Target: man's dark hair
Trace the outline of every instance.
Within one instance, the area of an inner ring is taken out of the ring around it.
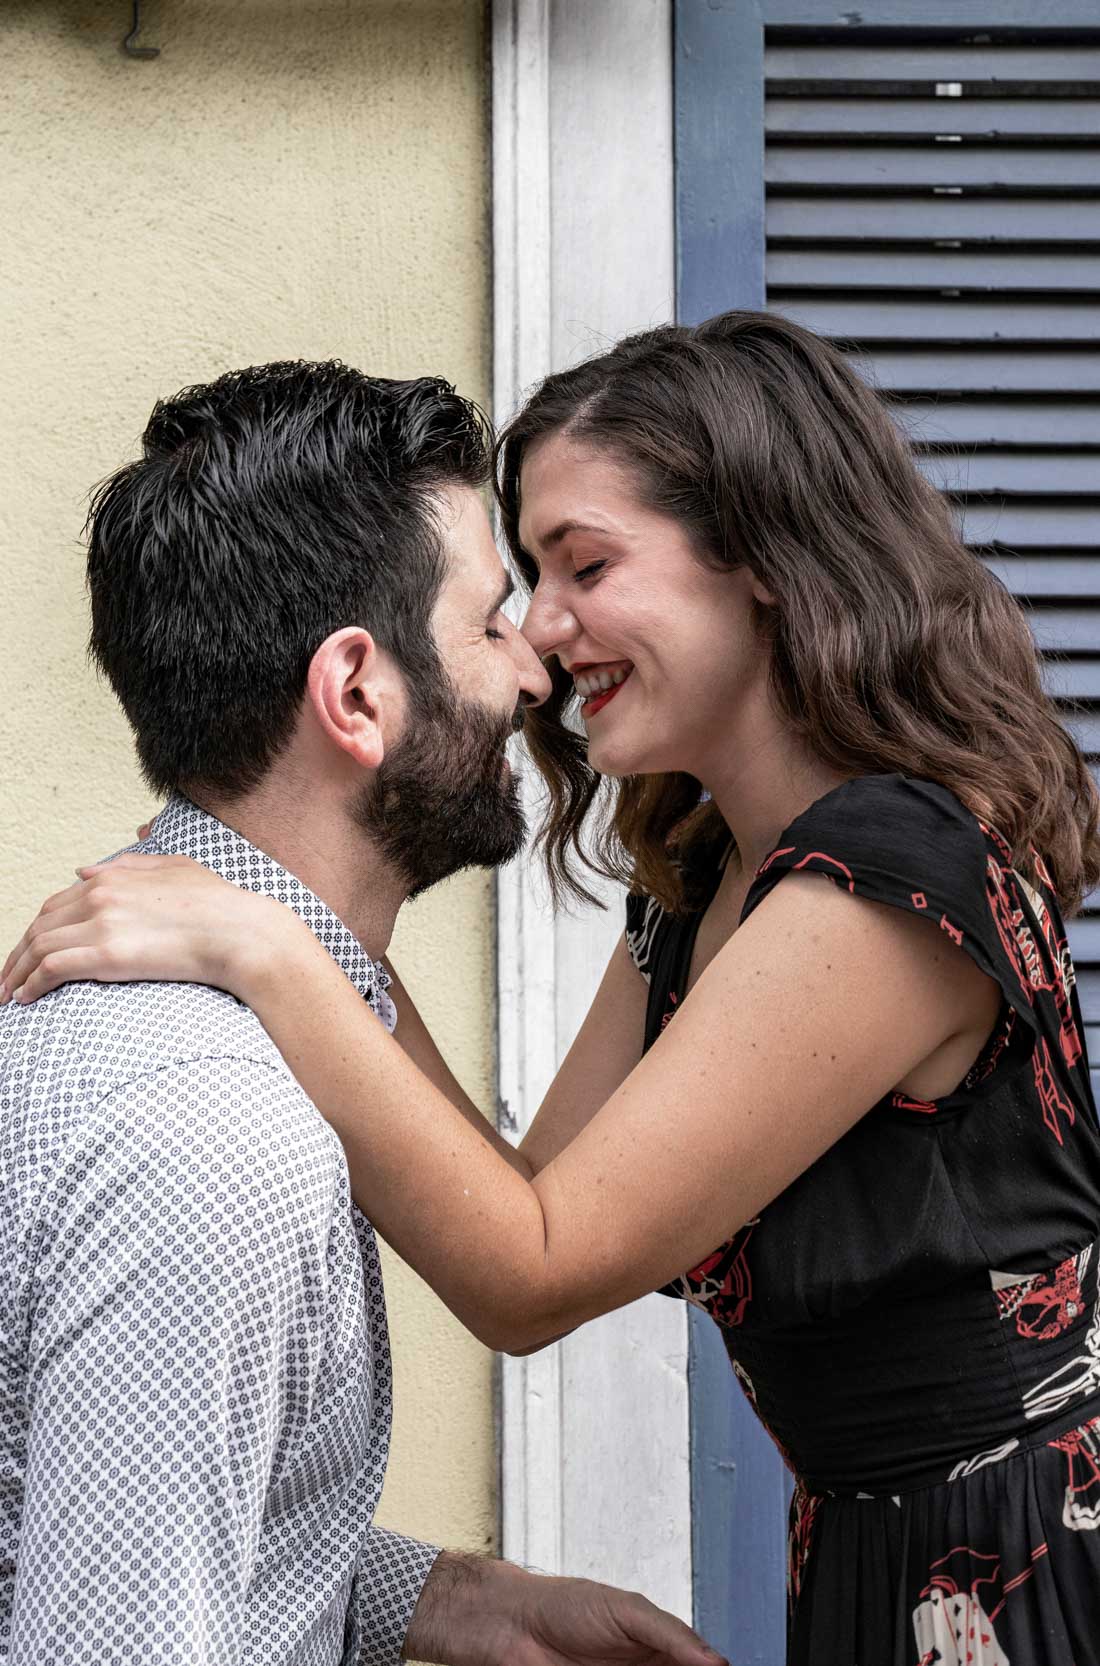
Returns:
[[[369,377],[340,363],[285,362],[230,373],[156,404],[143,437],[143,454],[96,489],[88,521],[92,656],[108,678],[134,730],[143,775],[156,792],[204,788],[232,798],[256,785],[291,737],[313,654],[326,637],[345,626],[363,626],[397,660],[414,685],[441,672],[429,621],[445,574],[435,492],[448,484],[482,486],[489,469],[489,428],[480,410],[440,379],[392,380]]]

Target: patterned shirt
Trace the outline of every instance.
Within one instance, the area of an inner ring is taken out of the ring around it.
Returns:
[[[198,984],[77,984],[0,1014],[0,1660],[11,1666],[195,1666],[393,1666],[436,1550],[371,1526],[384,1477],[391,1419],[391,1375],[383,1285],[374,1231],[353,1206],[341,1143],[293,1078],[254,1013],[224,992]],[[187,854],[240,886],[281,900],[308,924],[377,1014],[393,1028],[384,975],[333,913],[292,875],[221,823],[178,797],[162,812],[141,851]]]

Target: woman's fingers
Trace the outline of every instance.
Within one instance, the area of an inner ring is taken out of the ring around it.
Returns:
[[[84,897],[78,893],[67,904],[48,913],[43,909],[35,918],[7,957],[0,976],[5,984],[12,986],[11,977],[16,966],[45,934],[63,926],[73,924],[87,918],[87,906]]]
[[[15,999],[21,1004],[29,1004],[38,998],[65,983],[93,978],[102,981],[111,981],[109,972],[105,970],[103,953],[83,945],[67,948],[55,948],[39,960],[22,985],[17,988]]]
[[[9,982],[9,974],[25,946],[27,937],[25,932],[6,957],[3,967],[0,971],[0,1000],[10,987]]]
[[[103,922],[114,897],[109,887],[103,882],[78,881],[64,891],[47,900],[7,957],[0,973],[0,1002],[20,986],[29,970],[47,951],[43,945],[63,926],[82,926],[86,941],[96,922]],[[105,868],[97,871],[105,875],[109,870]]]
[[[71,885],[47,898],[38,911],[39,917],[69,906],[81,893],[83,889],[83,881],[75,880]]]
[[[102,936],[95,923],[75,907],[68,918],[52,920],[46,928],[40,915],[13,952],[5,969],[0,1003],[23,990],[45,961],[57,953],[79,947],[87,952],[90,961],[94,956],[97,967],[106,961],[105,945],[97,940]],[[96,976],[110,980],[110,971],[96,971]]]
[[[183,856],[129,854],[104,863],[94,864],[77,870],[78,878],[74,883],[45,900],[28,930],[6,957],[0,975],[0,981],[9,993],[15,987],[11,974],[15,963],[39,931],[49,928],[43,923],[48,919],[50,927],[57,926],[60,918],[71,919],[74,905],[84,910],[82,917],[90,917],[102,911],[109,901],[116,900],[121,888],[111,880],[120,868],[127,871],[126,885],[141,884],[143,876],[162,875],[166,869],[182,867],[201,871],[200,865]]]
[[[81,887],[75,886],[50,901],[54,906],[47,911],[47,904],[42,908],[7,956],[0,974],[0,981],[8,993],[14,988],[13,975],[16,967],[43,932],[63,923],[69,923],[82,912],[80,897]]]
[[[93,878],[98,875],[106,875],[123,870],[140,874],[150,874],[176,869],[205,873],[209,872],[191,858],[176,854],[165,854],[128,852],[103,862],[83,866],[76,870],[80,878]]]
[[[0,984],[0,1003],[19,991],[21,1001],[30,1001],[70,978],[116,981],[144,979],[207,982],[234,989],[234,978],[245,979],[256,958],[258,910],[284,912],[275,903],[244,892],[187,857],[133,854],[80,870],[81,882],[50,899],[6,959]],[[243,908],[238,932],[231,926]]]

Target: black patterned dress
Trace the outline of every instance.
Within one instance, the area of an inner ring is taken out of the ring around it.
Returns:
[[[752,880],[743,920],[789,871],[821,872],[850,892],[924,916],[949,935],[1003,991],[1001,1017],[983,1053],[957,1091],[932,1103],[892,1094],[881,1101],[753,1221],[665,1292],[704,1307],[719,1324],[735,1374],[796,1478],[790,1525],[788,1661],[802,1666],[1100,1666],[1100,1140],[1065,929],[1041,859],[1027,878],[1014,870],[1005,842],[940,786],[895,775],[860,778],[829,793],[792,824]],[[655,1041],[682,1001],[699,914],[675,919],[643,896],[628,900],[628,947],[650,984],[645,1046]]]

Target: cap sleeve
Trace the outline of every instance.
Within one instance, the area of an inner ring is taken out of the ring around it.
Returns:
[[[788,872],[821,872],[853,894],[896,907],[933,922],[1001,987],[1004,1005],[992,1057],[984,1056],[967,1081],[970,1087],[992,1075],[995,1067],[1019,1064],[1031,1056],[1040,1026],[1034,994],[1019,945],[1016,921],[1023,917],[1020,879],[1011,866],[1010,853],[951,792],[935,783],[893,775],[858,778],[827,794],[786,829],[776,849],[762,863],[747,894],[743,918],[747,918]]]

